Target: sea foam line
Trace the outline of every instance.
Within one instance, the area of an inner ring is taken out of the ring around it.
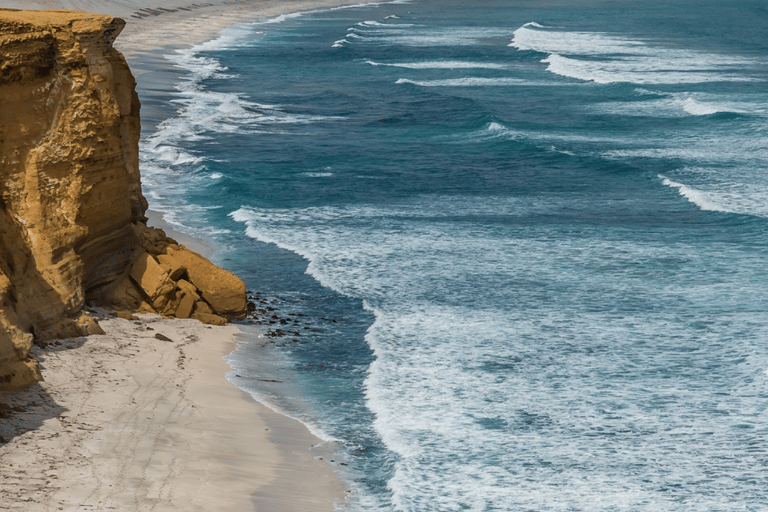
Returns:
[[[370,60],[365,60],[366,63],[373,66],[380,66],[395,67],[411,69],[508,69],[510,66],[506,64],[481,62],[459,61],[434,61],[412,62],[383,63]]]
[[[728,210],[715,202],[710,194],[693,188],[678,182],[673,181],[665,176],[661,174],[657,176],[662,180],[662,184],[669,187],[677,189],[680,195],[703,210],[708,211],[728,212]]]
[[[395,84],[410,84],[425,87],[466,87],[489,86],[521,86],[540,85],[529,81],[512,77],[498,78],[468,77],[460,78],[433,80],[426,80],[422,81],[403,78],[398,79]]]
[[[668,117],[695,116],[705,116],[723,113],[746,115],[762,115],[768,112],[768,105],[763,101],[750,101],[745,97],[733,100],[721,95],[694,93],[669,93],[636,89],[634,93],[641,97],[641,101],[630,101],[606,102],[590,106],[589,110],[628,116],[645,116]]]
[[[744,72],[751,73],[758,61],[750,58],[707,53],[694,50],[663,47],[651,41],[637,40],[607,33],[552,30],[532,22],[517,29],[509,46],[522,51],[535,51],[548,54],[542,61],[548,65],[548,71],[563,76],[603,84],[619,82],[626,82],[642,84],[723,82],[728,81],[754,81],[759,79]]]

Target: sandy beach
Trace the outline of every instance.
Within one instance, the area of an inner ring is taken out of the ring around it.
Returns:
[[[3,396],[0,457],[0,502],[4,510],[202,510],[234,511],[245,510],[333,510],[331,496],[341,497],[343,489],[321,459],[327,449],[299,423],[261,407],[224,378],[229,368],[222,356],[232,350],[236,327],[208,327],[194,320],[168,320],[157,316],[137,315],[135,320],[111,317],[111,312],[99,311],[97,315],[107,334],[54,341],[34,351],[46,380],[30,389]],[[269,438],[274,435],[287,440],[292,447],[290,454]],[[287,492],[284,503],[276,503],[273,486]]]
[[[225,378],[230,369],[223,357],[235,348],[239,331],[235,326],[210,327],[193,320],[171,320],[145,314],[121,319],[107,310],[93,310],[106,334],[55,341],[34,348],[33,356],[40,361],[44,382],[29,389],[0,396],[0,509],[32,512],[53,510],[188,511],[329,511],[343,504],[346,489],[327,461],[334,448],[311,434],[303,424],[260,405]],[[129,23],[115,45],[147,73],[162,61],[141,60],[141,56],[170,47],[180,48],[211,39],[225,26],[289,13],[361,2],[329,1],[241,1],[119,0],[109,1],[69,0],[0,0],[0,8],[75,9],[121,16]],[[204,241],[173,231],[158,212],[149,212],[150,224],[160,227],[184,244],[207,256],[216,250]]]

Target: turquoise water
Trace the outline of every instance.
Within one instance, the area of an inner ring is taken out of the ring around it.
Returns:
[[[766,298],[768,222],[768,48],[766,3],[701,1],[463,2],[430,0],[376,4],[289,16],[228,29],[215,41],[166,56],[180,75],[171,98],[174,115],[144,131],[142,166],[146,196],[176,227],[227,247],[218,257],[300,334],[274,338],[250,336],[231,357],[236,383],[269,405],[305,421],[320,436],[338,442],[336,466],[353,490],[352,510],[445,511],[738,511],[768,509],[768,302]]]

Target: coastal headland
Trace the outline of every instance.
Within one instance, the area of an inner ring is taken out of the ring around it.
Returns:
[[[148,226],[148,204],[142,193],[138,154],[140,103],[127,61],[112,44],[123,30],[127,55],[160,49],[172,32],[175,47],[205,40],[227,25],[286,13],[354,3],[337,1],[289,2],[215,1],[195,3],[178,1],[6,0],[0,2],[0,169],[3,177],[0,217],[0,424],[0,508],[7,510],[331,510],[343,500],[344,488],[324,459],[324,450],[331,450],[299,423],[261,406],[225,379],[229,367],[222,357],[234,348],[238,329],[223,325],[246,315],[245,285],[237,277],[194,251],[195,241],[179,243],[173,233]]]

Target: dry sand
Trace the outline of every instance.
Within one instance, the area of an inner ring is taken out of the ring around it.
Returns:
[[[193,320],[171,320],[141,314],[134,320],[115,318],[100,309],[101,324],[108,334],[52,342],[45,348],[35,347],[34,356],[40,360],[45,382],[24,391],[0,394],[0,510],[41,511],[117,510],[122,511],[330,511],[344,502],[344,486],[327,461],[334,448],[311,434],[304,425],[260,405],[224,378],[230,369],[223,357],[234,349],[239,331],[234,327],[210,327]],[[132,65],[143,54],[171,47],[179,48],[212,39],[225,26],[294,12],[362,3],[358,0],[199,0],[0,0],[0,7],[32,9],[75,9],[121,16],[129,22],[115,46],[126,53]],[[170,231],[169,235],[205,254],[214,250],[203,241]],[[170,230],[154,211],[150,223]]]
[[[55,341],[44,348],[34,348],[34,356],[40,360],[45,382],[26,391],[4,394],[0,435],[6,443],[0,447],[0,509],[31,512],[64,510],[173,511],[333,510],[332,501],[343,496],[343,489],[324,461],[330,446],[322,446],[301,424],[256,404],[224,377],[229,368],[223,356],[232,350],[236,327],[208,327],[194,320],[170,320],[148,315],[137,315],[137,320],[117,319],[100,309],[100,323],[109,334]],[[290,452],[269,440],[270,434],[289,441]],[[287,493],[275,496],[275,488]]]

